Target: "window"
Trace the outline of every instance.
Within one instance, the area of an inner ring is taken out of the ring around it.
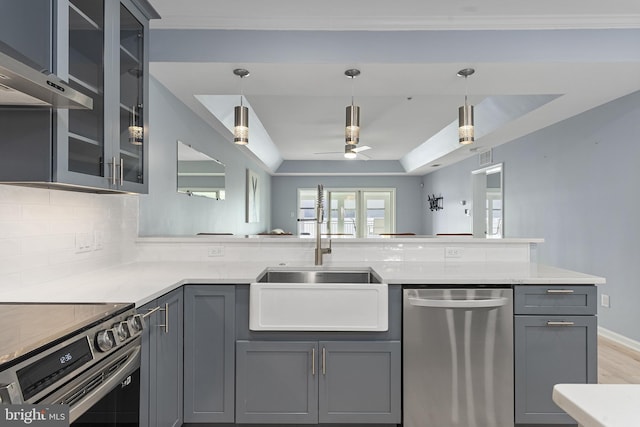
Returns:
[[[320,229],[323,235],[365,237],[374,237],[384,233],[395,233],[395,189],[325,189],[324,197],[325,217]],[[298,189],[298,218],[305,221],[298,221],[298,234],[315,237],[316,229],[316,189]]]

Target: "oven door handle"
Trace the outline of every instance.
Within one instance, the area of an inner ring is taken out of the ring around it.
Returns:
[[[109,370],[109,365],[104,365],[98,370],[90,370],[91,374],[87,375],[82,382],[82,386],[75,388],[64,394],[64,397],[58,399],[58,403],[67,403],[71,397],[76,397],[80,392],[85,394],[79,400],[70,403],[69,410],[70,423],[72,423],[94,405],[118,386],[140,367],[141,347],[139,344],[126,351],[128,354],[128,359],[120,366],[100,385],[83,393],[86,388],[92,384],[96,378],[104,372]]]

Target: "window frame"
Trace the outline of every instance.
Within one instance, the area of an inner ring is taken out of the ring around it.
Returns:
[[[388,210],[385,206],[385,233],[395,233],[396,227],[396,195],[397,189],[393,187],[324,187],[325,217],[321,229],[323,235],[327,233],[329,228],[330,210],[330,206],[327,206],[331,199],[329,195],[333,192],[338,193],[347,193],[351,192],[355,193],[356,203],[356,233],[352,237],[361,238],[372,238],[379,237],[379,234],[369,234],[369,226],[367,216],[366,197],[368,193],[379,193],[384,192],[389,193],[389,205]],[[301,206],[302,199],[308,200],[308,197],[304,197],[304,193],[308,193],[313,194],[314,206],[317,188],[299,187],[297,190],[297,199],[296,206],[298,218],[301,218],[301,210],[310,208]],[[299,221],[297,227],[297,234],[301,236],[315,237],[315,226],[311,227],[307,224],[315,224],[314,221]]]

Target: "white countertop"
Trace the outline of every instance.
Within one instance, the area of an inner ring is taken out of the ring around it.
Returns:
[[[640,425],[640,385],[636,384],[559,384],[554,386],[553,393],[553,401],[573,418],[583,427],[628,427]]]
[[[513,237],[497,239],[478,238],[471,236],[443,235],[415,235],[411,236],[403,235],[359,238],[351,236],[329,235],[323,235],[321,240],[326,241],[331,240],[337,244],[344,243],[350,244],[355,243],[369,244],[376,243],[414,243],[418,242],[439,243],[492,244],[528,243],[532,244],[543,243],[543,238],[524,238]],[[138,237],[136,243],[228,243],[263,242],[288,244],[293,244],[301,242],[314,242],[316,238],[309,236],[287,235],[190,235],[186,236],[158,236]]]
[[[8,302],[132,302],[140,306],[184,284],[247,284],[254,281],[266,267],[289,268],[314,268],[313,264],[289,263],[282,265],[271,262],[219,262],[139,262],[120,265],[30,286],[0,289],[0,300]],[[556,284],[602,284],[606,282],[603,278],[534,263],[506,262],[497,263],[453,262],[351,262],[344,265],[333,263],[325,268],[331,269],[372,267],[386,284],[529,284],[533,285]]]

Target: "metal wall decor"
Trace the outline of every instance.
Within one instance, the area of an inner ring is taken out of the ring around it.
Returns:
[[[443,208],[443,198],[440,194],[440,196],[437,196],[434,194],[430,195],[428,195],[428,199],[429,207],[430,211],[435,211],[442,210]]]

